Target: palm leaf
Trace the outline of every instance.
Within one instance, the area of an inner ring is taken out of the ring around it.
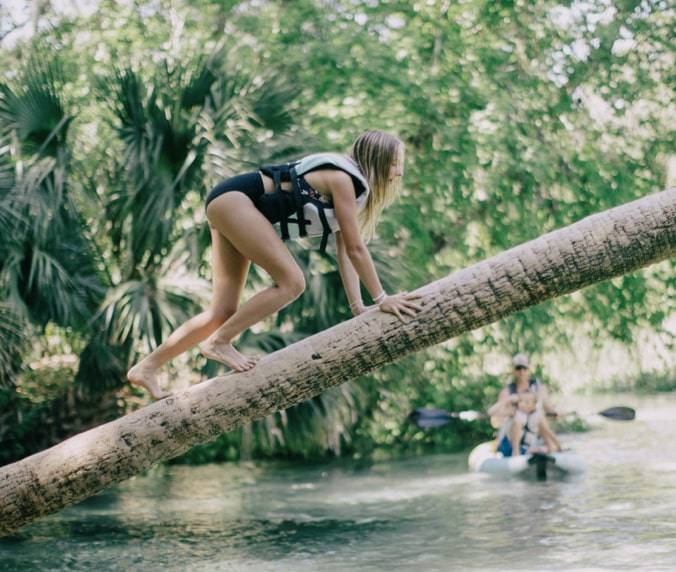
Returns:
[[[64,82],[64,72],[59,59],[41,52],[32,52],[18,74],[13,89],[6,84],[0,84],[0,137],[4,137],[10,132],[15,132],[21,142],[21,150],[24,155],[46,155],[56,158],[65,143],[68,128],[72,118],[66,113],[64,104],[59,94],[59,85]]]
[[[90,396],[96,393],[117,388],[123,382],[129,351],[128,347],[112,345],[101,333],[95,333],[80,354],[78,370],[75,376],[75,383],[81,395]],[[101,329],[92,328],[92,332],[101,332]]]
[[[13,386],[15,377],[21,367],[22,359],[22,354],[28,344],[28,329],[24,321],[21,317],[10,305],[5,302],[0,302],[0,390],[8,388]]]

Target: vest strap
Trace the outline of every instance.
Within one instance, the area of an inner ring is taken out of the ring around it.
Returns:
[[[315,158],[315,165],[311,162],[303,164],[303,160],[294,161],[276,165],[265,165],[259,168],[265,174],[272,177],[274,182],[274,193],[278,194],[285,193],[291,200],[291,207],[295,213],[295,219],[292,215],[279,219],[279,226],[281,238],[285,241],[290,239],[289,224],[298,224],[298,237],[306,237],[308,234],[306,226],[312,224],[312,221],[305,218],[304,205],[310,203],[317,208],[319,220],[322,227],[321,241],[319,251],[325,254],[329,236],[333,232],[326,215],[325,208],[334,208],[331,200],[327,204],[308,193],[301,185],[301,176],[308,172],[321,166],[326,165],[348,172],[354,181],[356,177],[354,171],[355,167],[346,161],[324,160],[319,161]],[[282,190],[281,181],[291,181],[291,192]],[[358,179],[368,194],[369,189],[360,176]],[[301,168],[301,174],[298,173],[296,167]],[[355,189],[359,187],[355,183]]]
[[[324,205],[319,201],[313,201],[318,210],[319,217],[323,228],[323,232],[319,250],[321,253],[325,253],[329,235],[330,235],[332,231],[330,226],[327,220],[326,215],[324,211]]]
[[[280,221],[280,225],[281,237],[283,241],[287,241],[290,237],[288,227],[288,220],[286,219],[281,219]]]
[[[274,183],[274,193],[282,193],[281,183],[283,166],[278,168],[274,168],[271,170],[273,175]],[[289,240],[290,237],[288,228],[288,224],[286,219],[282,219],[280,222],[281,238],[285,241]]]
[[[292,185],[292,195],[296,211],[297,221],[296,221],[299,227],[299,236],[303,237],[307,236],[307,233],[303,209],[304,201],[301,194],[300,185],[298,180],[298,176],[296,172],[295,167],[291,167],[289,171]]]

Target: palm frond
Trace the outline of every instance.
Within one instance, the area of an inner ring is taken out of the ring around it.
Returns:
[[[194,108],[202,108],[206,98],[210,95],[211,88],[218,79],[212,68],[212,61],[218,54],[215,53],[211,56],[200,54],[191,62],[187,65],[182,65],[178,67],[178,78],[179,92],[178,103],[182,109],[190,110]]]
[[[103,319],[103,326],[108,340],[115,345],[126,345],[136,341],[143,341],[150,350],[160,344],[165,337],[179,325],[200,311],[208,295],[208,286],[204,280],[194,277],[172,275],[172,270],[165,270],[167,274],[158,278],[142,273],[139,279],[122,282],[109,290],[93,320]]]
[[[0,84],[0,137],[4,138],[11,132],[16,133],[21,145],[21,153],[28,156],[32,155],[58,157],[61,148],[65,145],[68,128],[73,117],[67,114],[58,86],[66,80],[61,61],[39,49],[32,52],[18,74],[13,88],[6,84]]]
[[[79,356],[79,364],[74,381],[81,395],[88,396],[100,392],[117,388],[123,381],[127,363],[128,347],[113,345],[95,327],[91,330],[95,332]]]
[[[363,390],[356,384],[348,383],[327,391],[316,397],[293,407],[252,423],[252,427],[254,438],[260,451],[267,454],[282,453],[304,456],[319,456],[329,452],[337,456],[341,455],[343,448],[351,442],[351,431],[356,424],[365,402]]]
[[[278,132],[283,132],[290,128],[295,122],[294,117],[294,112],[300,112],[302,107],[299,100],[302,90],[299,84],[291,81],[285,75],[271,69],[251,84],[246,94],[251,101],[250,107],[256,122],[260,127]]]
[[[28,336],[29,330],[21,316],[8,304],[4,302],[0,302],[0,390],[12,387],[14,384],[14,380],[20,368],[22,361],[21,357],[28,344]]]

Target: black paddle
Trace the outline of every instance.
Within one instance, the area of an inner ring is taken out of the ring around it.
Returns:
[[[449,412],[441,409],[425,408],[418,408],[409,414],[408,419],[419,427],[424,428],[440,427],[454,420],[471,421],[490,417],[485,413],[474,411]],[[630,421],[635,419],[636,414],[635,410],[629,407],[621,406],[611,407],[599,412],[598,414],[609,419],[620,421]]]
[[[635,419],[636,415],[635,410],[629,407],[623,406],[614,406],[599,412],[599,415],[606,417],[610,419],[622,421],[630,421]]]

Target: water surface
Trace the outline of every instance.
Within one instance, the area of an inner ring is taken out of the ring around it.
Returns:
[[[620,403],[637,407],[638,420],[624,424],[595,418],[596,429],[589,433],[564,436],[564,444],[573,448],[587,460],[587,474],[574,480],[539,482],[496,479],[466,472],[466,454],[424,456],[365,464],[343,461],[324,464],[268,463],[161,467],[23,529],[17,536],[0,541],[0,570],[75,570],[103,572],[117,570],[271,571],[482,570],[676,570],[676,395],[648,398],[610,396],[592,401],[579,400],[578,411],[592,411]]]

